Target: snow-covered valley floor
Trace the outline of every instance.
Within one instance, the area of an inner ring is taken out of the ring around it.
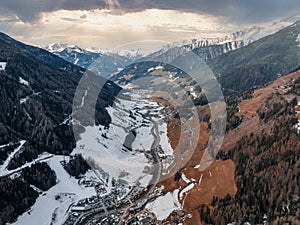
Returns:
[[[93,170],[89,170],[85,175],[86,179],[91,180],[97,180],[98,183],[102,183],[105,190],[102,195],[109,195],[113,188],[113,180],[117,180],[122,183],[122,189],[126,191],[123,193],[124,197],[138,184],[141,187],[146,187],[149,183],[153,175],[153,159],[150,151],[155,138],[151,131],[155,123],[158,130],[161,149],[159,155],[162,159],[162,164],[165,170],[170,165],[174,158],[173,152],[167,134],[167,126],[162,114],[163,107],[153,101],[151,97],[142,92],[126,92],[119,96],[112,107],[107,108],[112,120],[112,122],[108,128],[101,126],[93,126],[85,127],[85,131],[81,134],[76,146],[72,154],[81,153],[86,160],[92,163]],[[46,153],[41,154],[36,160],[27,163],[16,169],[11,171],[7,169],[7,166],[14,155],[22,151],[22,147],[26,142],[25,140],[20,142],[18,147],[10,154],[5,162],[0,167],[0,176],[19,176],[21,170],[32,165],[37,162],[46,162],[56,174],[58,183],[47,191],[42,191],[31,185],[40,194],[35,203],[30,209],[18,218],[14,225],[22,225],[26,224],[35,225],[61,224],[65,221],[72,206],[82,199],[102,194],[97,193],[94,187],[89,187],[79,184],[79,180],[69,175],[63,167],[62,162],[70,158]],[[152,204],[153,211],[157,211],[157,203]],[[173,207],[180,207],[176,203]]]
[[[112,120],[108,129],[102,126],[93,126],[85,127],[85,132],[81,134],[80,139],[77,143],[78,148],[74,151],[82,153],[85,159],[93,163],[102,170],[102,174],[106,175],[100,179],[106,180],[106,176],[110,177],[107,185],[109,189],[112,178],[116,179],[120,178],[126,182],[130,186],[134,185],[138,179],[145,186],[147,185],[152,176],[148,171],[152,166],[152,160],[150,152],[154,137],[151,133],[153,125],[150,121],[154,120],[158,127],[160,135],[160,144],[163,151],[160,156],[165,158],[165,167],[167,167],[173,158],[173,151],[170,145],[167,135],[167,126],[161,115],[161,111],[163,107],[159,105],[144,93],[129,93],[125,92],[122,97],[118,97],[113,107],[107,108]]]
[[[64,160],[64,156],[54,156],[46,161],[51,168],[55,171],[57,178],[58,183],[53,187],[39,196],[36,202],[33,207],[18,218],[17,222],[14,223],[14,225],[47,225],[51,224],[56,225],[61,225],[63,222],[70,206],[79,200],[83,198],[92,197],[90,196],[96,195],[95,189],[92,187],[84,187],[79,185],[77,180],[69,175],[65,170],[60,162]],[[89,171],[87,176],[97,176],[91,171]]]

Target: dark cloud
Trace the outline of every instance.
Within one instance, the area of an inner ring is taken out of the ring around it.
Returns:
[[[219,15],[227,17],[230,21],[234,21],[238,23],[253,22],[262,22],[281,17],[285,17],[300,11],[300,0],[217,0],[119,0],[121,1],[115,0],[1,0],[0,7],[5,8],[16,15],[22,20],[28,22],[36,20],[41,12],[51,12],[59,9],[74,10],[80,10],[101,9],[109,7],[111,3],[114,7],[109,8],[121,8],[124,12],[131,11],[137,11],[151,8],[168,9],[174,9],[186,11],[192,11],[212,14],[213,15]]]
[[[62,9],[71,10],[78,10],[83,9],[87,10],[94,9],[101,9],[106,7],[106,4],[104,0],[1,0],[0,7],[4,8],[8,10],[18,16],[22,21],[29,22],[36,20],[39,16],[40,13],[45,12],[49,12]]]
[[[237,4],[235,6],[236,10],[233,10],[232,19],[236,20],[240,20],[242,22],[264,22],[272,20],[276,18],[284,17],[288,17],[296,13],[300,13],[300,0],[284,0],[286,1],[280,0],[242,0]]]
[[[285,17],[289,16],[294,13],[300,13],[300,0],[230,0],[132,0],[122,0],[124,3],[123,7],[127,7],[127,9],[131,9],[140,8],[149,8],[173,9],[177,9],[185,11],[190,11],[201,12],[216,15],[224,16],[230,20],[238,23],[253,22],[264,22],[280,17]]]

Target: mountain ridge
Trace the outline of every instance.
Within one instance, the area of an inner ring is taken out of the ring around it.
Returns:
[[[213,60],[209,65],[216,76],[220,81],[223,88],[228,89],[228,94],[234,85],[233,91],[241,91],[245,90],[251,86],[260,85],[268,82],[276,78],[276,76],[280,76],[296,69],[299,65],[298,61],[300,57],[299,46],[297,43],[297,38],[300,31],[300,20],[295,23],[273,34],[258,40],[242,48],[225,54]]]

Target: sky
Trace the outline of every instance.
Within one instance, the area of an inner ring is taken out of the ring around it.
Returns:
[[[258,25],[285,18],[300,12],[300,0],[0,0],[0,31],[26,43],[41,46],[47,45],[51,43],[66,43],[86,47],[95,47],[107,49],[113,49],[119,46],[134,46],[138,43],[146,43],[150,45],[160,45],[167,43],[203,37],[219,37],[254,25]]]

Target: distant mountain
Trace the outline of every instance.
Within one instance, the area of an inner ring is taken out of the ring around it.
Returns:
[[[191,41],[183,41],[185,42],[184,46],[191,46],[192,49],[194,49],[207,46],[219,44],[223,44],[233,42],[238,42],[242,41],[246,43],[250,43],[257,40],[267,36],[275,33],[293,24],[299,20],[300,20],[300,14],[298,14],[293,15],[293,16],[276,21],[250,27],[243,29],[240,30],[224,36],[225,37],[211,38],[204,38],[206,37],[197,38]]]
[[[119,71],[127,65],[132,62],[132,58],[123,56],[113,53],[102,51],[98,49],[92,48],[86,50],[81,48],[77,46],[69,46],[66,44],[59,44],[55,43],[45,47],[46,50],[51,52],[55,54],[65,60],[69,62],[89,70],[102,76],[107,79],[111,77],[115,73]]]
[[[261,86],[274,79],[282,75],[294,70],[299,67],[299,61],[300,55],[299,46],[300,40],[299,36],[300,32],[300,23],[298,22],[274,34],[258,40],[249,44],[241,42],[233,42],[220,45],[204,45],[200,48],[196,48],[192,50],[208,63],[208,65],[212,70],[219,81],[226,95],[246,90],[255,86]],[[135,79],[155,73],[159,73],[155,68],[163,71],[172,72],[174,78],[178,78],[182,76],[183,72],[165,65],[161,70],[161,63],[149,62],[154,61],[159,62],[163,60],[165,62],[171,62],[178,57],[191,50],[190,46],[184,47],[176,47],[152,54],[144,58],[135,64],[129,66],[111,79],[121,84],[125,84]],[[129,73],[131,75],[129,80],[128,78]],[[225,46],[229,47],[226,50]]]
[[[155,59],[157,61],[172,61],[177,56],[187,51],[193,51],[203,59],[206,63],[210,63],[214,59],[224,54],[235,50],[245,46],[264,37],[272,34],[290,25],[297,20],[300,16],[296,15],[291,17],[259,26],[255,26],[238,31],[224,36],[225,37],[211,38],[203,37],[191,40],[166,45],[157,51],[153,50],[146,50],[138,47],[125,50],[109,50],[92,47],[86,49],[73,45],[54,43],[43,48],[57,55],[69,62],[90,70],[108,79],[116,74],[127,65],[137,61],[150,61]]]
[[[25,44],[14,39],[5,34],[0,32],[0,39],[6,42],[6,43],[16,47],[20,50],[26,51],[27,53],[31,54],[35,57],[51,66],[55,68],[61,69],[66,71],[77,75],[80,76],[87,70],[81,67],[80,67],[68,62],[54,54],[51,53],[43,49]]]
[[[86,48],[85,50],[96,53],[107,54],[112,54],[122,56],[131,60],[134,61],[147,55],[153,52],[155,50],[147,50],[140,48],[142,47],[135,46],[133,46],[137,48],[125,49],[104,49],[93,47]]]
[[[139,61],[155,60],[157,61],[161,60],[170,62],[180,54],[182,54],[187,51],[192,51],[201,57],[201,59],[208,63],[214,59],[221,55],[240,48],[269,35],[273,34],[286,27],[291,25],[295,22],[300,19],[300,16],[296,15],[291,17],[274,22],[259,26],[255,26],[248,28],[226,35],[223,37],[211,38],[203,37],[172,44],[165,46],[159,50],[152,53],[138,60]]]
[[[52,53],[63,51],[65,49],[69,47],[73,47],[75,46],[71,46],[67,44],[61,43],[53,43],[47,46],[41,48],[43,48],[48,51]]]
[[[234,50],[238,49],[247,45],[252,42],[250,40],[228,41],[223,41],[223,39],[205,39],[200,41],[194,40],[193,39],[192,44],[181,46],[165,46],[160,50],[138,60],[136,61],[159,61],[170,62],[180,55],[186,53],[184,52],[192,51],[201,57],[201,59],[207,63],[211,62],[215,58],[221,55]]]
[[[294,70],[299,67],[300,51],[299,41],[300,27],[300,20],[292,25],[274,34],[261,39],[235,51],[230,52],[214,59],[209,65],[219,80],[226,93],[237,92],[250,88],[256,85],[260,86],[282,75]]]
[[[125,50],[111,50],[101,49],[93,47],[85,49],[74,45],[56,43],[43,47],[46,50],[54,54],[71,63],[92,71],[108,79],[112,77],[120,71],[126,66],[138,61],[150,61],[155,59],[157,61],[172,61],[177,56],[187,51],[193,51],[203,59],[207,64],[217,57],[245,46],[261,38],[274,33],[283,28],[291,24],[297,17],[291,17],[293,18],[283,20],[264,26],[255,26],[229,34],[223,37],[215,38],[204,38],[194,39],[190,41],[186,41],[179,43],[175,43],[164,46],[157,51],[144,50],[140,48]]]

